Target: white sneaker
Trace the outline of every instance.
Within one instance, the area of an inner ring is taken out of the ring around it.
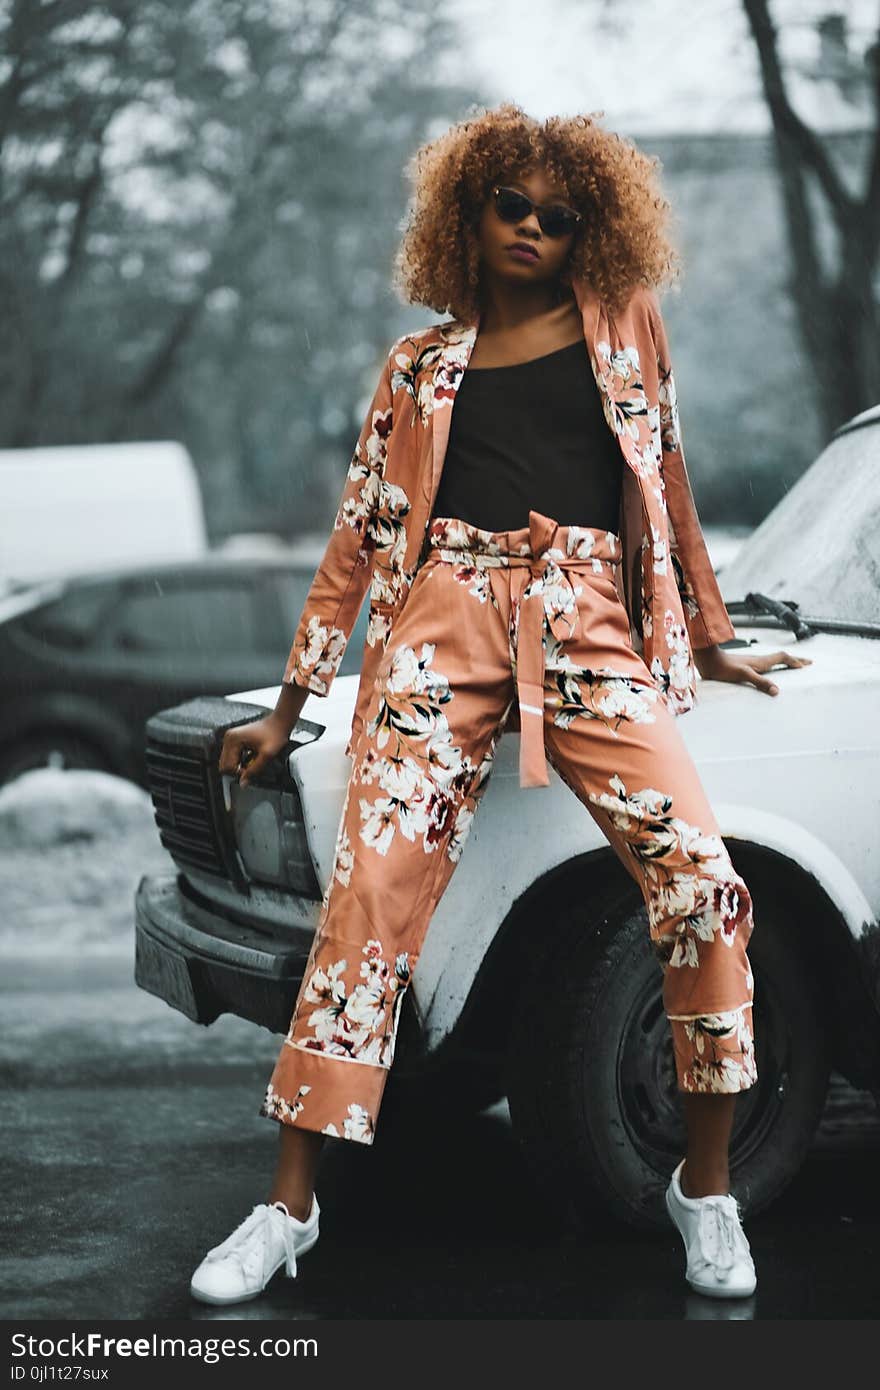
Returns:
[[[689,1198],[681,1191],[680,1176],[684,1163],[683,1159],[675,1169],[666,1193],[666,1204],[669,1215],[681,1234],[687,1254],[686,1279],[691,1288],[700,1294],[721,1298],[750,1296],[756,1289],[756,1274],[748,1241],[742,1228],[738,1204],[731,1194]]]
[[[297,1270],[297,1256],[311,1249],[317,1241],[319,1232],[319,1208],[317,1197],[313,1192],[312,1208],[305,1222],[291,1216],[284,1202],[262,1203],[257,1205],[224,1242],[210,1249],[192,1276],[190,1291],[195,1298],[211,1304],[230,1304],[258,1296],[283,1263],[287,1277],[295,1277]]]

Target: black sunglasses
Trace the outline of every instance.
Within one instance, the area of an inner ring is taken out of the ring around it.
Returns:
[[[523,193],[513,188],[495,185],[492,189],[495,211],[502,221],[512,223],[519,222],[535,211],[541,232],[552,239],[572,233],[582,220],[581,214],[562,204],[550,204],[539,207]]]

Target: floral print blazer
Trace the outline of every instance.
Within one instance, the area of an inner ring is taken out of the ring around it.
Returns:
[[[346,753],[351,756],[363,722],[380,659],[425,553],[427,531],[445,457],[454,401],[479,330],[479,318],[469,323],[452,319],[403,336],[391,346],[354,450],[326,551],[311,583],[282,678],[326,697],[369,586],[368,626],[358,690]],[[686,469],[669,347],[655,290],[638,285],[622,313],[613,319],[595,289],[581,280],[573,285],[605,418],[620,446],[624,465],[619,526],[623,557],[618,585],[630,619],[631,638],[672,713],[681,715],[695,705],[697,677],[692,650],[730,639],[735,635],[708,556]],[[517,727],[518,715],[514,704],[509,726]]]

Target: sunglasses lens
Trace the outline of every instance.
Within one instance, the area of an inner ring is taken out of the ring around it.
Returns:
[[[550,207],[542,210],[538,218],[540,227],[545,234],[553,238],[563,236],[574,230],[576,219],[571,211],[563,207]]]
[[[495,204],[497,213],[504,221],[515,222],[529,215],[532,206],[529,200],[523,195],[512,189],[501,188],[495,192]]]

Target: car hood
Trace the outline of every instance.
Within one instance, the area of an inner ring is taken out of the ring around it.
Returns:
[[[796,603],[800,616],[870,623],[878,622],[878,591],[880,587],[880,468],[876,465],[880,448],[880,421],[874,422],[872,411],[862,425],[855,422],[835,435],[813,464],[721,570],[718,583],[726,603],[744,599],[749,590]]]
[[[758,656],[782,650],[811,659],[811,665],[794,669],[779,668],[773,672],[773,680],[780,688],[780,697],[770,697],[748,685],[699,680],[697,713],[702,706],[702,718],[693,720],[695,724],[712,718],[712,711],[723,708],[726,719],[732,706],[742,706],[746,714],[763,712],[765,705],[778,700],[788,709],[791,702],[818,690],[841,685],[851,690],[864,685],[873,699],[880,680],[880,641],[856,635],[817,632],[812,637],[799,641],[789,632],[774,625],[757,625],[753,620],[736,625],[736,634],[747,646],[728,648],[735,654]],[[360,676],[353,674],[334,678],[329,695],[306,700],[302,716],[325,726],[330,740],[347,742]],[[280,690],[278,685],[237,692],[226,698],[274,707]]]
[[[334,678],[328,695],[307,698],[301,716],[335,731],[341,731],[344,725],[346,740],[354,710],[360,676],[356,672],[346,676],[338,675]],[[271,710],[275,707],[281,688],[280,684],[267,687],[260,687],[227,694],[226,699],[267,706]]]

